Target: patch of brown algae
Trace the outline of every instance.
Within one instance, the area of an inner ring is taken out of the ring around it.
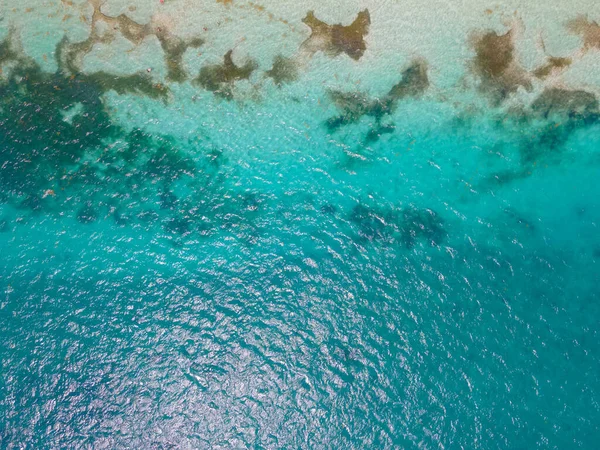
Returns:
[[[328,55],[334,57],[344,53],[354,60],[359,60],[363,55],[366,50],[366,44],[364,38],[368,34],[370,23],[370,15],[367,8],[357,14],[356,18],[351,24],[346,26],[339,24],[330,25],[318,19],[315,15],[313,11],[309,11],[302,21],[311,28],[311,34],[307,40],[302,44],[302,48],[312,53],[322,51]]]
[[[479,79],[479,90],[488,96],[493,104],[499,105],[520,87],[530,90],[532,86],[529,74],[523,69],[515,57],[514,38],[514,30],[510,29],[507,33],[500,35],[493,31],[472,36],[472,44],[475,51],[475,56],[472,61],[472,70]]]
[[[236,81],[248,79],[257,67],[257,63],[252,60],[247,61],[243,66],[237,66],[232,59],[232,54],[233,50],[229,50],[224,56],[223,63],[205,66],[201,68],[199,75],[194,80],[195,83],[212,92],[216,95],[228,99],[233,99],[233,88]]]

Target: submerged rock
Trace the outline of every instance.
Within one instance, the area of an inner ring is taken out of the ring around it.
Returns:
[[[232,59],[232,54],[233,50],[229,50],[224,56],[222,64],[209,65],[202,67],[198,76],[194,81],[195,83],[219,96],[229,99],[233,98],[233,88],[236,81],[248,79],[257,67],[257,65],[254,61],[250,60],[241,66],[237,66]]]
[[[351,92],[331,91],[330,96],[336,107],[340,110],[341,114],[328,119],[325,124],[330,131],[334,131],[343,126],[356,123],[364,116],[374,117],[375,125],[366,137],[366,142],[375,142],[381,134],[390,133],[394,130],[394,124],[382,125],[381,121],[385,115],[393,114],[402,99],[409,98],[417,98],[425,93],[429,86],[428,70],[427,63],[421,59],[414,59],[402,72],[401,81],[394,85],[382,99],[371,99],[361,92]]]
[[[350,216],[350,220],[357,225],[359,237],[370,241],[376,240],[387,239],[391,237],[393,230],[389,228],[392,224],[385,220],[390,214],[365,205],[359,202],[353,209]]]
[[[535,116],[546,118],[558,117],[564,119],[580,119],[586,121],[596,121],[600,116],[599,102],[595,95],[589,92],[581,90],[570,90],[558,88],[548,88],[541,93],[531,104],[531,108]]]
[[[536,69],[533,73],[537,78],[544,79],[554,72],[558,72],[570,66],[572,62],[572,58],[558,57],[550,57],[546,63],[540,67]]]
[[[417,241],[422,240],[433,246],[438,245],[445,239],[446,233],[443,225],[443,221],[436,212],[430,209],[420,209],[411,207],[403,210],[401,214],[401,223],[400,227],[401,239],[406,248],[411,248],[415,245]]]
[[[532,86],[529,75],[521,66],[516,59],[513,39],[516,32],[512,29],[500,35],[493,31],[482,34],[475,35],[472,39],[475,56],[472,61],[472,68],[474,73],[480,80],[479,90],[490,98],[493,104],[500,104],[521,87],[530,90]]]
[[[581,90],[568,90],[557,88],[547,88],[531,104],[528,113],[525,117],[531,136],[524,139],[520,146],[522,163],[529,165],[535,163],[541,158],[545,158],[551,155],[555,156],[561,152],[568,139],[577,131],[593,125],[599,123],[600,115],[599,102],[594,94]]]
[[[274,83],[279,86],[294,81],[298,78],[298,66],[294,59],[278,55],[277,55],[274,60],[272,68],[266,72],[267,76],[273,79]]]
[[[313,11],[309,11],[302,20],[311,30],[311,34],[307,40],[302,44],[302,48],[307,50],[312,53],[322,51],[328,55],[334,57],[344,53],[354,60],[359,60],[363,55],[366,50],[366,44],[363,38],[368,34],[370,23],[370,15],[367,8],[357,14],[356,19],[349,25],[345,26],[341,24],[330,25],[316,18]]]
[[[419,58],[412,61],[403,71],[401,81],[392,87],[387,96],[391,99],[396,100],[400,100],[406,97],[417,97],[421,95],[429,88],[428,67],[427,62],[424,60]]]

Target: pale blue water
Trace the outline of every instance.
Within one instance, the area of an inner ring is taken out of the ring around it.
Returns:
[[[340,113],[325,88],[279,89],[268,82],[262,99],[238,101],[219,98],[196,85],[173,85],[169,101],[106,92],[103,82],[42,71],[19,60],[0,83],[0,393],[0,448],[595,448],[600,437],[600,342],[598,333],[600,256],[599,116],[597,103],[584,112],[566,101],[546,116],[526,120],[492,108],[460,114],[438,99],[407,99],[383,120],[395,127],[371,142],[366,136],[377,124],[369,117],[332,131],[326,120]],[[385,77],[371,92],[387,92],[391,85]]]

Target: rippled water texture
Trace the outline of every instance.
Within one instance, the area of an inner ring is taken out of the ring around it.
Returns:
[[[81,0],[50,2],[2,0],[0,8],[0,448],[130,448],[134,449],[299,448],[364,449],[429,448],[597,448],[600,437],[600,234],[600,71],[600,8],[593,2],[512,2],[503,8],[482,2],[330,2],[168,1]]]

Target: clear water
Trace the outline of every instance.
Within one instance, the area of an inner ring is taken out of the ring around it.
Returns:
[[[340,86],[310,83],[328,70],[327,58],[319,53],[310,61],[312,74],[279,89],[270,80],[239,81],[231,100],[189,83],[172,83],[167,100],[113,91],[101,83],[23,59],[5,63],[0,93],[0,448],[595,448],[600,437],[600,342],[598,333],[600,264],[599,116],[596,109],[585,116],[563,104],[555,116],[525,120],[491,104],[476,91],[464,93],[473,108],[444,102],[434,83],[423,97],[405,99],[382,121],[395,127],[375,141],[366,137],[377,125],[372,116],[332,131],[326,121],[341,113],[328,90]],[[382,96],[400,78],[400,70],[369,79],[367,91]]]

